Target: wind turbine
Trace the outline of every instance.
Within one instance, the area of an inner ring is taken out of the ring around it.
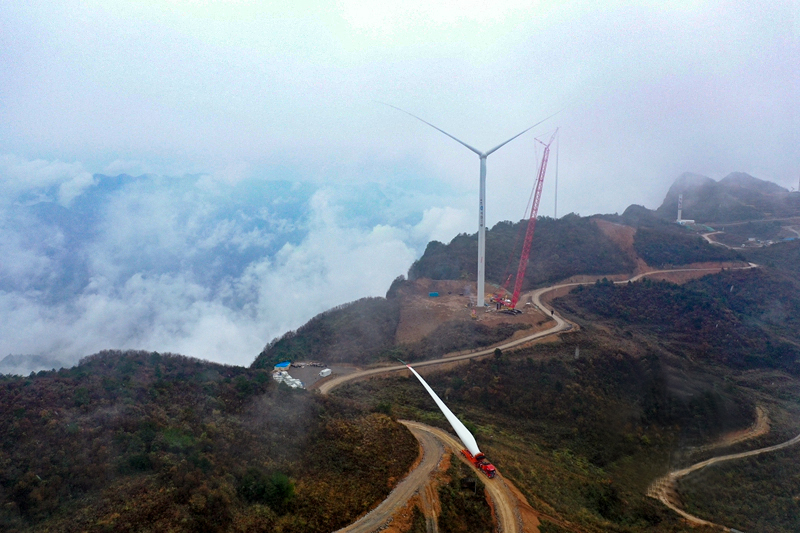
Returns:
[[[477,297],[481,307],[485,305],[485,195],[486,167],[486,161],[487,157],[508,143],[557,114],[558,112],[551,115],[524,130],[486,152],[482,152],[436,126],[413,114],[405,110],[390,104],[383,102],[379,102],[407,114],[428,125],[459,143],[479,156],[480,160],[479,226],[478,233],[478,263],[477,286]]]

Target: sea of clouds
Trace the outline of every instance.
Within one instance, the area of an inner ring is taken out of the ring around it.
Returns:
[[[0,355],[36,355],[73,365],[80,357],[105,349],[140,349],[178,353],[229,364],[249,365],[266,343],[330,307],[368,296],[383,296],[394,278],[405,273],[430,240],[448,241],[460,232],[473,230],[472,198],[429,184],[416,188],[408,179],[399,184],[375,182],[332,184],[250,177],[233,179],[206,174],[171,177],[157,175],[109,176],[89,173],[81,163],[33,160],[8,155],[0,157]],[[18,365],[19,373],[36,369]]]

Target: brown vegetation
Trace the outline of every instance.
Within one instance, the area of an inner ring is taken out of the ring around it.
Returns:
[[[372,363],[392,361],[396,358],[411,361],[430,359],[452,352],[489,346],[512,337],[516,332],[542,326],[548,318],[532,308],[519,316],[480,310],[476,320],[472,316],[473,307],[466,307],[470,300],[463,292],[463,285],[458,282],[423,280],[410,281],[396,280],[388,298],[367,298],[341,306],[318,315],[296,331],[290,332],[268,344],[253,363],[252,368],[270,368],[281,360],[320,360],[327,363],[344,362],[360,365]],[[454,285],[462,286],[462,291],[456,294]],[[439,292],[439,296],[431,297],[430,292]]]
[[[525,349],[512,356],[504,354],[442,373],[429,372],[428,380],[449,405],[474,428],[482,448],[503,473],[521,489],[536,511],[554,519],[548,525],[577,523],[580,531],[645,531],[657,525],[662,532],[682,530],[668,514],[643,497],[648,478],[664,467],[661,459],[681,438],[697,442],[748,422],[749,406],[734,393],[720,393],[709,375],[675,389],[667,369],[655,354],[638,358],[618,349],[610,337],[600,336],[603,342],[589,340],[598,337],[598,332],[569,337],[582,346],[579,360],[571,358],[573,347],[560,342]],[[376,403],[396,415],[413,417],[448,428],[429,398],[415,394],[417,384],[405,378],[383,378],[348,386],[333,393],[350,399]],[[648,465],[643,470],[633,465]]]
[[[347,524],[381,500],[417,457],[417,442],[407,430],[388,417],[353,404],[277,386],[266,371],[223,366],[174,355],[143,352],[105,352],[88,358],[76,368],[0,381],[0,524],[4,531],[253,531],[260,530],[329,532],[332,526]]]
[[[396,376],[352,384],[325,398],[275,385],[267,370],[277,360],[298,358],[373,364],[396,356],[408,360],[432,358],[452,351],[492,345],[527,327],[540,327],[547,318],[538,312],[512,318],[489,312],[472,321],[463,276],[474,276],[473,238],[460,235],[448,245],[433,243],[412,270],[416,281],[396,280],[385,298],[368,298],[320,314],[303,327],[269,344],[250,369],[226,367],[175,355],[144,352],[106,352],[91,357],[74,369],[0,380],[0,526],[6,531],[330,531],[349,524],[381,500],[417,458],[415,438],[392,417],[413,418],[447,428],[446,422],[415,381]],[[757,253],[776,268],[725,272],[679,285],[649,280],[617,286],[606,280],[561,296],[551,303],[581,327],[567,337],[426,373],[431,385],[468,422],[491,459],[545,519],[540,531],[687,531],[674,514],[643,496],[648,482],[665,472],[679,451],[750,424],[754,399],[796,403],[800,356],[800,286],[795,280],[798,247],[778,245]],[[636,250],[658,265],[737,258],[708,248],[682,233],[672,248],[673,234],[652,222],[643,232],[571,216],[558,221],[541,220],[537,233],[540,254],[531,262],[529,287],[569,276],[579,277],[644,268]],[[475,483],[470,492],[459,482],[439,491],[443,531],[482,531],[489,522]],[[513,234],[520,224],[501,223],[493,229],[492,277],[502,282],[501,250],[513,249]],[[757,490],[763,490],[765,476],[787,467],[780,457],[777,464],[747,467]],[[722,512],[686,485],[680,493],[710,514]],[[424,531],[424,515],[411,512],[405,525],[412,531]],[[775,511],[795,510],[791,501],[780,496]],[[718,487],[736,475],[726,471],[724,477],[708,477]],[[742,492],[727,486],[726,499],[742,499]],[[417,277],[425,274],[450,280],[431,281]],[[791,481],[779,483],[790,494]]]
[[[621,321],[632,326],[639,326],[658,336],[676,352],[682,352],[702,360],[721,362],[736,368],[779,367],[795,373],[800,372],[800,348],[775,336],[765,335],[764,328],[759,328],[727,306],[724,297],[716,298],[704,291],[692,289],[735,276],[760,276],[756,273],[727,272],[716,276],[709,276],[685,286],[645,279],[639,282],[617,285],[607,281],[598,282],[593,286],[579,287],[559,302],[566,310],[575,313],[579,312],[586,318],[594,317]]]
[[[557,220],[542,216],[538,220],[532,246],[532,251],[523,283],[523,290],[528,290],[578,274],[609,274],[632,271],[636,266],[626,254],[595,225],[590,218],[582,218],[576,215],[568,215]],[[409,271],[409,279],[423,278],[455,280],[476,279],[477,236],[463,234],[456,237],[447,245],[435,241],[430,243],[422,257],[414,263]],[[522,236],[527,226],[527,220],[516,223],[500,222],[486,232],[486,278],[489,283],[504,284],[509,274],[515,273],[522,246]]]

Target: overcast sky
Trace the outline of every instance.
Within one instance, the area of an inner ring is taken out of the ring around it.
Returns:
[[[4,1],[0,7],[0,148],[19,157],[81,163],[89,172],[224,173],[275,176],[284,173],[306,180],[390,180],[412,175],[477,190],[477,157],[438,133],[375,101],[385,101],[409,110],[481,149],[487,149],[556,111],[565,110],[534,133],[561,126],[560,169],[562,212],[618,212],[633,202],[655,207],[676,175],[688,170],[717,178],[738,170],[793,187],[800,177],[798,137],[800,85],[800,5],[797,1],[745,2],[508,2],[352,1],[327,2],[203,1]],[[489,221],[504,220],[499,203],[522,195],[534,170],[534,141],[530,133],[489,159]]]
[[[748,2],[503,2],[358,1],[318,2],[212,1],[2,1],[0,5],[0,191],[8,197],[42,185],[59,188],[54,200],[65,206],[93,184],[93,173],[201,177],[200,186],[269,180],[302,181],[318,192],[308,202],[307,237],[296,245],[314,255],[336,239],[352,238],[358,254],[390,243],[392,262],[365,288],[353,279],[301,317],[235,336],[253,338],[243,352],[333,304],[385,291],[386,281],[405,271],[429,237],[447,241],[461,231],[475,232],[477,221],[478,158],[463,147],[407,115],[376,102],[381,100],[406,109],[484,151],[557,111],[557,115],[488,158],[487,222],[522,218],[535,173],[538,137],[558,127],[559,215],[622,212],[631,202],[657,208],[673,180],[685,170],[718,179],[737,170],[796,189],[800,178],[800,4],[796,1]],[[371,212],[369,201],[341,211],[343,190],[358,193],[375,186],[391,198]],[[0,344],[8,352],[57,350],[37,343],[39,334],[15,345]],[[549,173],[540,214],[554,215],[554,173]],[[198,310],[190,329],[206,330]],[[318,282],[325,287],[337,278],[332,270]],[[21,244],[14,249],[29,260],[34,255]],[[117,291],[135,278],[115,279]],[[226,315],[226,323],[234,324],[241,316]],[[362,216],[356,227],[344,219]],[[196,302],[212,301],[193,292]],[[267,320],[256,312],[248,321]]]

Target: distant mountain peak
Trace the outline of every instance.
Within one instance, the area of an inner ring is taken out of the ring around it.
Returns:
[[[706,176],[688,172],[684,172],[674,181],[672,188],[685,189],[690,189],[705,186],[712,185],[716,183],[714,180]]]
[[[693,192],[697,195],[703,195],[702,191],[706,191],[716,186],[717,182],[707,176],[686,172],[678,177],[673,183],[669,190],[665,199],[665,203],[669,201],[677,208],[677,201],[680,194],[685,194],[689,192]]]
[[[679,176],[671,186],[662,204],[656,211],[661,218],[674,220],[677,216],[679,196],[683,194],[683,207],[682,218],[706,222],[724,222],[765,219],[783,217],[800,216],[800,203],[790,195],[788,190],[771,182],[759,179],[743,172],[733,172],[718,182],[708,177],[686,172]]]
[[[744,188],[768,194],[786,193],[790,191],[774,183],[756,178],[746,173],[738,172],[733,172],[718,182],[721,185]]]

